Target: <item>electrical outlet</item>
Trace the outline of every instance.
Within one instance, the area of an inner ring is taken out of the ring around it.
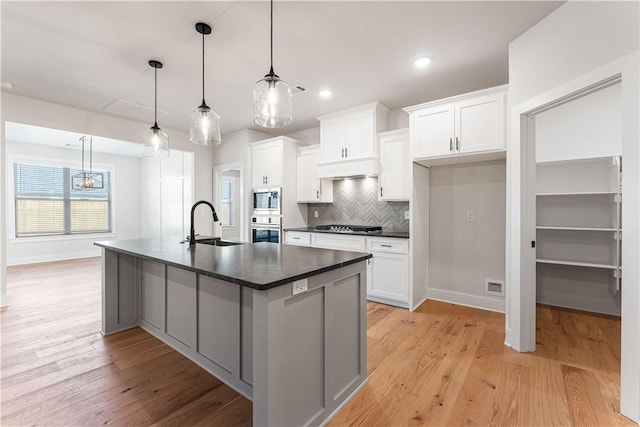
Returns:
[[[314,213],[314,217],[317,218],[318,218],[319,214],[317,210],[315,210]]]
[[[474,221],[474,211],[467,211],[465,215],[465,219],[470,222]]]
[[[404,219],[410,219],[410,211],[406,210],[405,212],[404,210]]]
[[[293,295],[294,295],[305,292],[308,290],[308,284],[307,279],[303,279],[293,283],[292,294]]]

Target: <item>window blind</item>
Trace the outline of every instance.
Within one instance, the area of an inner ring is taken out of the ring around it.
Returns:
[[[14,164],[16,237],[21,237],[112,232],[110,182],[110,171],[98,171],[104,174],[104,188],[89,190],[71,190],[71,176],[82,171],[76,169],[64,167],[23,164]]]

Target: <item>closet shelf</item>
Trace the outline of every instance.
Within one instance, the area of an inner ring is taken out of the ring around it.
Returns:
[[[622,230],[618,228],[611,228],[589,227],[575,227],[553,226],[536,226],[536,230],[550,230],[573,231],[587,231],[610,232],[617,232]]]
[[[538,193],[535,195],[539,197],[558,196],[571,196],[604,195],[615,195],[619,193],[615,191],[597,191],[595,192],[552,192]]]
[[[536,259],[537,263],[550,264],[559,265],[574,266],[583,267],[598,268],[605,269],[616,270],[620,267],[612,264],[604,264],[585,262],[567,261],[563,260],[545,259]]]

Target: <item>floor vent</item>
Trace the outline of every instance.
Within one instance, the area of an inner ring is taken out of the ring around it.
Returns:
[[[500,296],[504,296],[504,281],[501,281],[489,279],[485,279],[485,293],[491,295]]]

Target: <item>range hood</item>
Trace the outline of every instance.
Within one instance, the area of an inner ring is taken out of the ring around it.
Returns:
[[[317,167],[316,178],[335,178],[333,179],[349,177],[374,176],[378,176],[380,172],[380,161],[376,158],[365,158],[367,159],[362,159],[346,161],[318,163]]]

